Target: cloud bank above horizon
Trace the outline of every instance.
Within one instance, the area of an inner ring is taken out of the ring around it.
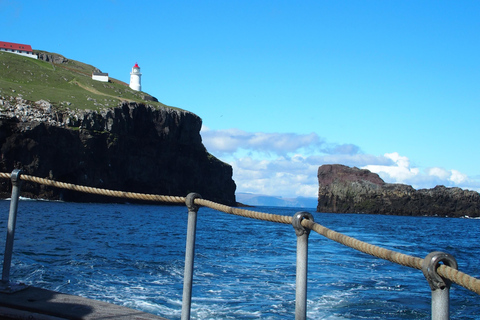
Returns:
[[[478,177],[470,177],[454,169],[446,169],[434,166],[425,168],[412,166],[409,158],[396,152],[386,153],[382,155],[371,155],[363,153],[360,147],[352,144],[342,144],[328,143],[326,139],[315,133],[308,134],[249,132],[237,129],[213,130],[203,126],[201,132],[204,145],[210,153],[233,167],[233,178],[237,185],[237,192],[260,194],[287,197],[317,197],[318,187],[317,173],[318,167],[324,164],[340,164],[367,169],[378,174],[386,183],[401,183],[411,185],[416,189],[425,188],[432,188],[438,185],[442,185],[480,191],[480,182]]]

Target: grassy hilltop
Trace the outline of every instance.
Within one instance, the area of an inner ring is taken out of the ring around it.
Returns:
[[[143,92],[134,91],[124,82],[111,78],[108,83],[96,81],[91,78],[91,74],[96,68],[90,65],[69,59],[57,64],[34,59],[10,53],[0,52],[0,97],[15,97],[20,96],[27,101],[37,101],[41,99],[48,101],[57,109],[84,109],[95,110],[114,107],[118,106],[121,101],[137,102],[159,107],[166,106],[159,102],[149,101],[151,96]],[[60,55],[43,52],[56,56]],[[37,54],[42,52],[35,51]]]

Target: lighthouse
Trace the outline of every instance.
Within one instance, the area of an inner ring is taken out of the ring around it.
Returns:
[[[129,87],[134,90],[137,91],[141,91],[141,75],[140,68],[136,62],[135,64],[132,68],[132,70],[130,74],[130,83]]]

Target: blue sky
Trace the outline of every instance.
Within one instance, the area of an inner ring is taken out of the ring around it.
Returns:
[[[72,1],[30,1],[0,0],[1,40],[29,44],[34,48],[62,54],[68,58],[94,65],[114,78],[128,82],[130,69],[137,61],[142,71],[142,89],[166,104],[192,111],[203,119],[202,138],[207,149],[223,161],[232,164],[238,192],[249,192],[288,197],[303,196],[316,197],[318,186],[316,175],[319,165],[337,163],[369,169],[380,174],[385,181],[410,184],[417,188],[430,188],[438,184],[480,190],[480,150],[478,140],[480,136],[480,2],[476,1],[225,1],[124,1],[120,0]]]

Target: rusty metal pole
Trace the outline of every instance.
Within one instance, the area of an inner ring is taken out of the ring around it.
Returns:
[[[429,254],[425,258],[422,266],[422,270],[431,288],[432,294],[431,312],[432,316],[431,320],[449,320],[449,307],[450,303],[449,294],[449,290],[451,285],[450,281],[439,276],[436,270],[441,262],[450,267],[457,269],[458,265],[455,259],[452,255],[445,253],[436,251]]]
[[[10,271],[12,257],[15,232],[16,225],[18,202],[20,193],[21,181],[20,179],[21,171],[22,170],[16,169],[11,173],[12,189],[10,207],[7,230],[7,235],[5,249],[3,268],[2,275],[2,282],[5,286],[9,283]]]
[[[297,212],[293,217],[292,224],[295,230],[297,237],[296,283],[295,320],[305,320],[307,311],[307,283],[308,261],[308,237],[311,230],[302,226],[301,223],[303,219],[313,220],[313,216],[307,212]]]
[[[193,277],[194,257],[196,233],[197,213],[199,209],[199,206],[195,205],[194,200],[202,197],[196,193],[190,193],[186,198],[186,205],[188,209],[188,221],[187,230],[186,247],[185,258],[184,281],[182,307],[181,320],[190,320],[191,305],[192,291]]]

